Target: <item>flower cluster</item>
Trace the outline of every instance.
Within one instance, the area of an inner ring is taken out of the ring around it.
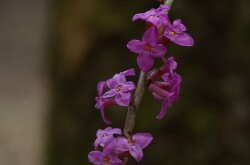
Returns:
[[[164,117],[167,110],[179,97],[181,81],[182,81],[181,76],[176,73],[177,63],[173,57],[165,58],[168,44],[173,43],[182,46],[193,46],[194,42],[191,36],[186,33],[186,27],[179,18],[172,23],[169,19],[168,14],[170,7],[166,5],[161,5],[156,9],[152,9],[144,13],[135,14],[132,19],[133,21],[138,20],[144,20],[146,23],[146,30],[141,40],[134,39],[128,42],[127,47],[130,51],[138,55],[137,58],[137,63],[141,71],[147,73],[144,80],[138,83],[138,87],[145,82],[145,86],[152,94],[154,99],[162,102],[162,107],[160,112],[156,118],[161,119]],[[91,151],[88,155],[88,158],[91,163],[98,165],[123,165],[125,159],[130,155],[137,161],[141,160],[143,156],[143,149],[149,145],[153,139],[151,133],[136,133],[131,135],[133,128],[127,129],[126,122],[123,135],[121,129],[109,127],[103,130],[99,129],[96,134],[97,137],[94,143],[95,151]],[[105,116],[105,108],[107,107],[116,105],[124,107],[128,107],[130,104],[133,92],[136,89],[136,93],[129,109],[132,107],[139,108],[135,103],[140,99],[136,99],[139,90],[132,81],[128,81],[125,79],[129,76],[135,76],[135,69],[130,69],[114,75],[112,78],[98,83],[97,88],[98,96],[95,98],[96,102],[95,108],[99,110],[105,124],[112,124]],[[155,58],[162,60],[163,66],[152,70]],[[135,116],[126,118],[134,120]],[[134,121],[132,121],[130,125],[134,126]],[[131,115],[130,110],[127,114]],[[142,85],[144,91],[144,85]]]
[[[125,157],[126,157],[130,154],[133,158],[134,157],[136,161],[140,161],[143,157],[143,153],[142,149],[146,148],[151,142],[153,139],[151,134],[147,133],[137,133],[132,136],[130,140],[126,138],[121,136],[121,130],[118,128],[113,128],[109,127],[103,130],[99,129],[96,135],[97,137],[94,143],[95,149],[97,150],[93,151],[92,151],[88,154],[88,158],[91,163],[98,165],[122,165]]]
[[[130,69],[123,72],[118,73],[120,74],[115,74],[112,78],[106,81],[102,81],[98,83],[97,87],[98,95],[95,99],[96,99],[96,103],[95,107],[99,110],[104,122],[107,124],[111,124],[111,122],[105,117],[104,113],[105,107],[113,105],[118,105],[126,107],[128,106],[131,98],[131,92],[135,89],[135,85],[132,81],[127,82],[126,80],[126,76],[132,76],[136,75],[134,69]],[[105,92],[104,93],[105,88],[109,90]]]
[[[139,20],[145,20],[148,28],[142,37],[142,41],[136,40],[131,40],[127,45],[128,49],[132,52],[138,54],[137,61],[139,67],[142,71],[147,72],[152,68],[154,62],[154,58],[160,58],[164,57],[164,56],[167,51],[166,45],[170,42],[183,46],[193,46],[194,42],[191,36],[184,32],[187,30],[185,26],[180,19],[175,20],[172,25],[169,19],[167,14],[169,10],[169,7],[165,5],[160,5],[159,9],[152,9],[144,13],[134,14],[132,21]]]

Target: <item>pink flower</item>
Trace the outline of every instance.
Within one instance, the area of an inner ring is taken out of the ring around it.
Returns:
[[[139,54],[137,58],[137,63],[139,67],[142,71],[147,72],[150,70],[153,65],[154,61],[154,58],[158,58],[163,57],[167,50],[162,44],[158,44],[157,41],[158,40],[157,36],[157,32],[155,28],[156,27],[152,27],[146,31],[143,36],[142,41],[136,40],[131,40],[127,45],[128,49],[132,52],[138,54]]]
[[[180,75],[177,74],[173,71],[177,68],[177,64],[174,60],[172,56],[167,60],[165,60],[165,64],[163,67],[164,69],[159,68],[159,71],[156,71],[150,75],[150,77],[152,81],[150,85],[149,84],[149,89],[152,93],[155,99],[162,101],[162,107],[160,112],[156,118],[161,120],[164,116],[167,110],[167,108],[171,106],[173,102],[177,100],[179,96],[180,89],[180,85],[182,80]],[[160,78],[164,81],[159,81],[156,79],[161,79]]]
[[[170,22],[167,25],[166,23],[165,30],[165,31],[163,35],[169,39],[172,42],[179,45],[184,46],[192,46],[194,45],[194,41],[191,36],[186,33],[185,34],[186,28],[185,26],[180,19],[178,19],[174,21],[172,25]]]
[[[166,13],[171,9],[168,6],[164,5],[159,5],[161,6],[157,9],[154,9],[154,8],[144,13],[135,14],[132,19],[134,21],[139,19],[144,20],[148,23],[150,23],[157,27],[158,28],[159,28],[164,24],[167,22],[168,22],[168,17]]]
[[[111,122],[106,118],[104,114],[105,108],[106,107],[113,105],[128,106],[131,98],[131,93],[135,88],[135,87],[134,83],[130,81],[126,83],[126,76],[133,76],[136,74],[135,73],[134,69],[130,69],[115,75],[114,77],[106,81],[100,81],[97,86],[98,96],[95,98],[96,102],[95,108],[99,110],[104,122],[107,124],[111,124]],[[110,89],[109,91],[105,92],[104,93],[104,89]]]
[[[112,135],[118,134],[116,135],[120,135],[122,134],[121,129],[117,128],[115,128],[107,127],[107,128],[103,130],[99,129],[96,134],[97,137],[94,143],[95,149],[96,147],[96,150],[99,145],[103,147],[109,142],[114,139],[114,136]]]
[[[131,96],[131,90],[132,92],[135,88],[135,87],[134,83],[130,81],[128,82],[126,82],[126,74],[124,74],[124,72],[119,73],[121,74],[117,74],[113,76],[114,77],[106,81],[107,86],[111,89],[105,93],[102,97],[103,99],[114,98],[114,102],[119,105],[127,107],[129,104]],[[132,70],[130,72],[132,73],[133,72],[132,76],[133,74],[134,76],[134,70]]]
[[[146,148],[151,142],[153,139],[152,135],[148,133],[138,133],[134,134],[130,140],[129,140],[124,137],[118,137],[117,140],[117,150],[120,151],[129,151],[130,154],[138,161],[140,161],[141,160],[143,156],[143,152],[142,149]]]
[[[123,161],[119,159],[117,155],[115,155],[112,151],[108,150],[104,150],[103,152],[97,151],[93,151],[88,154],[88,158],[90,162],[96,165],[123,165]]]

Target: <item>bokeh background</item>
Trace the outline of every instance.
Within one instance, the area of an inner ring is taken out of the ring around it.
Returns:
[[[158,5],[157,0],[132,0],[124,1],[110,0],[106,1],[90,0],[0,0],[0,165],[83,165],[88,164],[87,153],[94,149],[92,144],[95,139],[95,134],[97,129],[106,127],[95,107],[96,85],[99,81],[110,78],[113,74],[129,68],[134,67],[139,71],[136,65],[136,56],[130,53],[126,47],[127,42],[134,38],[140,38],[145,28],[144,22],[131,23],[131,18],[135,13],[145,11]],[[169,110],[164,120],[158,121],[155,118],[162,104],[154,100],[148,91],[144,97],[137,118],[135,132],[152,132],[155,141],[144,151],[144,157],[140,164],[150,165],[155,164],[186,165],[250,165],[250,159],[250,55],[249,51],[250,41],[250,0],[212,0],[208,1],[202,0],[175,0],[170,15],[171,19],[181,18],[188,28],[188,33],[192,35],[195,41],[195,46],[191,48],[179,47],[171,44],[168,49],[168,55],[173,55],[178,63],[178,73],[182,75],[183,79],[180,98]],[[125,120],[126,108],[113,107],[107,110],[107,116],[112,120],[112,126],[122,128]],[[128,164],[137,164],[131,158]],[[161,65],[159,60],[155,66]],[[131,80],[137,81],[137,77]]]

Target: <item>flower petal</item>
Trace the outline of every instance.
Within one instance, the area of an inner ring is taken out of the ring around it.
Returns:
[[[146,13],[137,13],[139,14],[135,14],[132,19],[132,21],[134,21],[140,19],[145,20],[147,18],[145,14]]]
[[[97,86],[98,96],[101,96],[103,92],[103,89],[105,85],[105,81],[100,81],[102,82],[99,82]]]
[[[152,56],[157,57],[163,57],[167,51],[167,50],[165,46],[161,44],[157,44],[156,46],[152,47],[151,54]]]
[[[156,45],[157,41],[157,31],[155,27],[153,26],[145,32],[142,39],[142,41],[145,45],[145,43],[148,44],[152,46],[152,45]]]
[[[116,134],[121,135],[122,133],[120,128],[114,128],[109,131],[108,132],[108,133],[114,135],[112,134]]]
[[[128,143],[128,140],[124,137],[120,137],[116,138],[116,140],[117,144],[116,142],[117,150],[122,151],[128,151],[130,147]]]
[[[107,82],[107,86],[111,89],[113,89],[117,87],[118,85],[118,84],[126,82],[126,79],[124,75],[120,74],[116,74],[112,77],[114,78],[109,79]]]
[[[174,31],[178,33],[182,33],[182,32],[186,31],[186,28],[184,24],[181,23],[183,22],[179,19],[178,19],[174,21],[173,24]]]
[[[124,83],[122,86],[122,87],[121,91],[124,92],[131,91],[135,89],[135,84],[132,82],[131,81]]]
[[[175,36],[170,38],[171,41],[179,45],[184,46],[192,46],[194,45],[194,41],[191,36],[185,33],[181,33],[181,34],[176,33]]]
[[[118,105],[127,107],[129,105],[131,94],[128,92],[119,92],[115,95],[114,100]]]
[[[158,28],[162,25],[162,20],[157,16],[150,16],[148,20],[148,22],[152,23],[152,24]]]
[[[142,53],[144,54],[140,54],[137,58],[137,63],[139,67],[142,71],[147,72],[150,70],[153,65],[154,61],[154,59],[148,52],[148,54],[146,53]]]
[[[171,104],[170,100],[171,99],[167,98],[163,101],[162,107],[160,112],[156,118],[159,120],[163,118],[167,110],[167,109]]]
[[[136,145],[132,147],[129,149],[130,154],[135,158],[135,160],[139,162],[142,158],[143,156],[143,152],[139,145]]]
[[[123,76],[135,76],[135,70],[132,68],[128,70],[121,72],[125,75]]]
[[[149,145],[153,139],[152,135],[149,133],[137,133],[133,135],[132,138],[140,147],[142,149],[143,149]]]
[[[131,52],[136,53],[142,53],[143,51],[143,43],[141,41],[137,40],[130,40],[132,41],[128,42],[127,47]]]
[[[106,118],[104,112],[105,114],[104,110],[105,112],[104,107],[101,107],[100,110],[99,110],[105,124],[111,125],[110,124],[112,123]]]
[[[102,164],[103,162],[103,156],[102,152],[98,151],[93,151],[89,153],[88,156],[89,161],[94,164]]]
[[[105,93],[104,94],[102,98],[105,98],[103,99],[113,97],[115,96],[117,92],[116,89],[112,89],[110,90]]]

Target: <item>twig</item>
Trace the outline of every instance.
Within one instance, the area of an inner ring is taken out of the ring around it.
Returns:
[[[132,100],[128,108],[127,115],[125,123],[123,132],[124,136],[128,139],[131,139],[132,134],[135,124],[136,115],[140,104],[145,91],[145,89],[147,78],[148,73],[143,72],[141,71],[139,79],[137,84],[137,88],[136,89]],[[174,0],[165,0],[164,3],[166,5],[170,7],[171,7],[172,4]],[[124,163],[124,165],[127,164],[127,158],[125,158]]]

